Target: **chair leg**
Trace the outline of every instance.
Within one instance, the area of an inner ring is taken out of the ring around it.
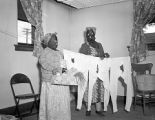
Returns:
[[[16,111],[19,118],[21,116],[20,113],[18,105],[19,105],[19,98],[18,101],[17,100],[16,104],[15,113]]]
[[[17,102],[16,100],[16,104],[15,113],[15,115],[17,111],[17,118],[18,116],[20,120],[22,120],[22,117],[20,113],[19,106],[19,98]]]
[[[37,109],[37,120],[39,119],[39,99],[38,102],[36,98],[35,100],[35,104]]]
[[[34,106],[35,102],[34,104],[35,101],[33,101],[33,102],[30,113],[34,112],[33,111]]]
[[[37,103],[37,99],[35,98],[32,105],[30,113],[32,113],[34,108],[36,107],[38,113],[39,111],[39,103]]]
[[[20,117],[20,114],[19,109],[17,104],[15,110],[15,115],[17,112],[17,116]]]
[[[150,92],[148,100],[148,105],[150,111],[150,106],[151,98],[151,94]]]
[[[145,116],[145,96],[143,94],[142,98],[142,102],[144,103],[142,103],[143,109],[143,113]]]
[[[39,112],[39,102],[38,104],[39,100],[37,103],[37,100],[35,100],[35,104],[37,109],[37,112]]]
[[[135,111],[136,105],[136,101],[137,99],[135,95],[134,98],[134,106],[133,107]]]

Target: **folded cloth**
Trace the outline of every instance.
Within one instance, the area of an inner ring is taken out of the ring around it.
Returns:
[[[54,81],[50,84],[65,85],[77,85],[81,88],[85,87],[84,86],[85,80],[83,73],[79,72],[76,68],[72,68],[68,70],[62,74],[57,74],[53,76],[54,78],[53,77]]]
[[[84,81],[84,77],[83,74],[76,69],[74,68],[72,68],[68,70],[62,74],[57,74],[53,76],[54,82],[53,80],[51,84],[68,85],[78,85],[78,84],[82,85],[83,82],[81,81]]]

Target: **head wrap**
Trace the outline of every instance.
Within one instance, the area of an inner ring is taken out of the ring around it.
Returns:
[[[85,38],[86,42],[86,43],[90,44],[94,44],[95,39],[96,29],[95,27],[86,27],[85,35],[86,39]]]
[[[86,31],[90,30],[94,30],[93,31],[96,35],[96,27],[86,27]]]
[[[56,36],[57,33],[48,33],[44,35],[45,36],[41,38],[41,42],[43,42],[43,44],[47,46],[49,41],[50,40],[52,36]]]

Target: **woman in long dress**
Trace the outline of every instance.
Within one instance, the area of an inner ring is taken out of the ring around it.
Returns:
[[[102,60],[105,56],[106,57],[101,43],[95,41],[95,38],[96,28],[92,27],[88,27],[90,28],[86,28],[86,32],[85,36],[86,38],[86,42],[83,44],[82,45],[79,52],[84,54],[86,55],[90,55],[96,57],[100,57]],[[98,77],[97,80],[94,86],[93,87],[92,99],[92,103],[95,103],[96,111],[97,114],[100,115],[104,115],[104,112],[102,110],[102,104],[100,103],[104,102],[104,87],[102,82]],[[88,101],[88,86],[87,88],[84,95],[84,101],[87,105]],[[86,111],[86,116],[90,116],[91,115],[91,111]]]
[[[51,83],[53,83],[55,79],[55,75],[62,75],[62,69],[61,62],[63,59],[63,54],[59,51],[57,50],[58,42],[56,34],[47,33],[43,38],[44,43],[48,46],[44,49],[39,58],[39,62],[41,66],[41,71],[42,85],[41,90],[40,105],[39,116],[39,120],[71,120],[70,101],[70,95],[69,86],[59,85],[55,85]]]

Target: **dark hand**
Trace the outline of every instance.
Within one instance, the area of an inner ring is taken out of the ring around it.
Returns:
[[[111,57],[110,56],[109,53],[104,53],[104,57],[107,58]]]
[[[68,70],[66,68],[62,68],[62,73],[66,72]]]

